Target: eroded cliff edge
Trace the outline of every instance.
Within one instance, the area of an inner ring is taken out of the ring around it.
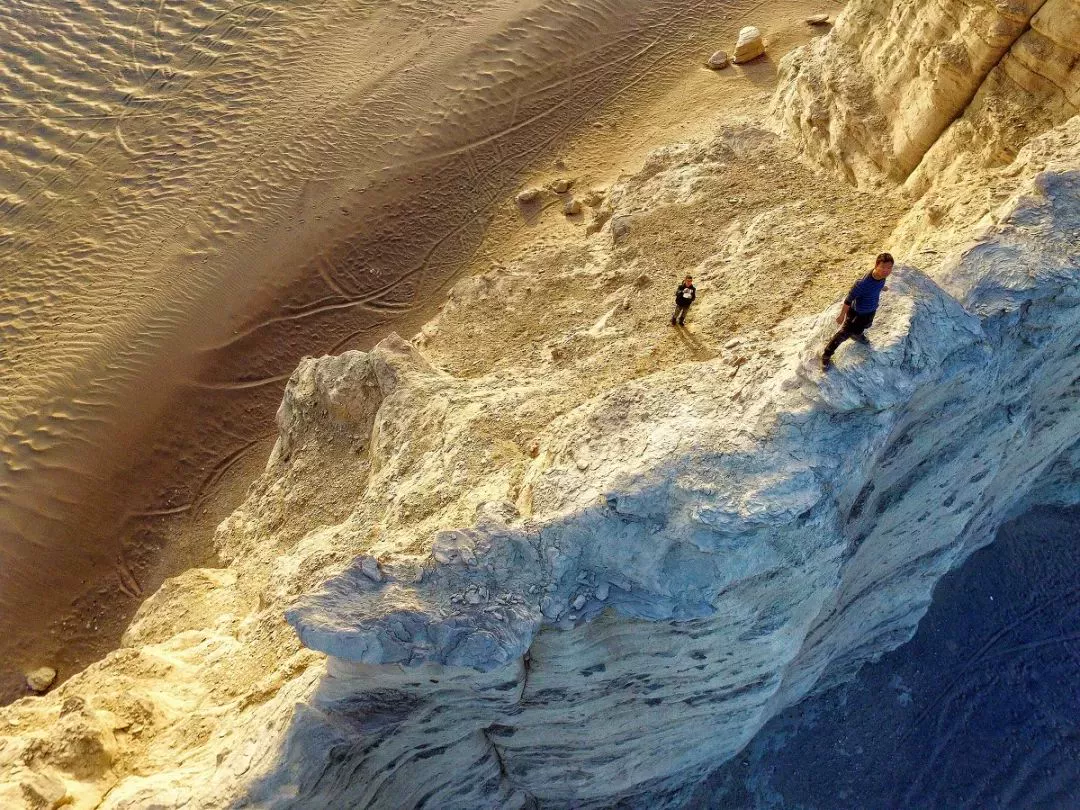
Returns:
[[[122,648],[47,696],[3,710],[3,804],[36,806],[62,793],[86,807],[459,807],[679,805],[681,787],[741,748],[771,715],[910,637],[938,579],[1031,500],[1073,501],[1080,376],[1080,120],[1075,114],[1076,71],[1064,74],[1060,111],[1033,95],[1029,127],[1001,150],[952,130],[1005,128],[990,66],[947,124],[906,149],[902,177],[878,172],[858,191],[790,161],[798,149],[817,161],[825,153],[792,121],[852,104],[846,83],[814,82],[841,69],[875,83],[875,48],[851,45],[862,26],[900,47],[913,30],[881,4],[853,2],[829,36],[787,60],[775,107],[789,134],[782,140],[753,121],[736,122],[710,140],[663,149],[610,193],[611,217],[597,238],[571,246],[538,246],[515,264],[460,283],[440,317],[410,343],[393,336],[372,351],[304,361],[290,382],[279,415],[280,440],[265,474],[216,537],[228,569],[192,571],[170,582],[144,605]],[[814,269],[851,223],[890,246],[902,262],[873,333],[874,347],[845,349],[828,378],[815,365],[832,316],[823,309],[849,282]],[[668,297],[656,267],[662,234],[695,219],[716,230],[693,271],[705,289],[682,355],[656,352]],[[897,165],[839,127],[828,132],[856,160],[838,161],[863,181],[862,166]],[[1054,4],[1051,0],[1001,35],[1000,51],[1010,54]],[[963,22],[972,42],[1005,25],[988,11]],[[728,193],[740,200],[724,221],[708,219]],[[945,23],[916,28],[931,40],[955,32]],[[913,18],[935,13],[929,4],[911,3]],[[1010,94],[1009,117],[1030,102]]]

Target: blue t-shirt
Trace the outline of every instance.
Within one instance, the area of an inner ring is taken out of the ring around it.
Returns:
[[[855,283],[848,294],[845,303],[852,306],[857,314],[869,314],[875,312],[878,308],[880,295],[888,279],[876,279],[871,272]]]

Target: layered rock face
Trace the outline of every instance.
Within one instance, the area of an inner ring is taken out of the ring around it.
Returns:
[[[802,140],[808,153],[820,162],[843,170],[854,181],[865,182],[883,178],[903,182],[927,158],[916,182],[925,187],[948,163],[960,159],[992,165],[1007,163],[1029,139],[1076,114],[1080,103],[1080,5],[1074,0],[1023,0],[1014,3],[859,0],[848,5],[830,35],[784,59],[781,89],[776,102],[785,129]]]
[[[808,370],[828,319],[792,323],[781,362],[748,381],[728,382],[719,362],[623,386],[565,416],[540,435],[545,456],[529,465],[516,503],[493,507],[477,525],[434,535],[431,561],[418,570],[356,564],[287,614],[305,644],[330,655],[329,677],[311,702],[316,711],[290,737],[293,770],[270,778],[255,796],[265,802],[289,785],[311,785],[303,801],[408,806],[609,806],[616,798],[635,806],[680,806],[680,788],[743,746],[773,713],[910,637],[939,577],[960,562],[1043,483],[1073,443],[1080,413],[1078,244],[1080,172],[1063,168],[1040,173],[983,239],[929,276],[909,266],[899,272],[876,335],[873,357],[859,355],[826,381]],[[326,765],[328,749],[347,752]]]
[[[936,179],[902,217],[889,246],[902,259],[871,334],[873,347],[845,346],[827,377],[816,362],[836,310],[801,309],[784,299],[834,300],[840,291],[794,269],[824,256],[803,251],[841,231],[837,210],[856,218],[891,204],[846,187],[815,195],[830,179],[793,165],[790,144],[749,125],[661,151],[612,191],[604,230],[586,244],[538,249],[516,264],[458,284],[441,316],[410,342],[391,336],[372,350],[304,361],[290,380],[278,417],[280,437],[266,472],[215,538],[229,569],[187,572],[147,601],[119,650],[46,696],[0,710],[0,805],[130,808],[315,807],[680,807],[688,785],[741,748],[772,715],[911,637],[937,581],[1015,512],[1035,502],[1075,503],[1080,412],[1080,119],[1063,107],[1044,116],[1010,159],[976,150],[964,171]],[[894,160],[881,142],[802,128],[802,109],[845,110],[886,61],[884,42],[920,19],[924,37],[976,53],[984,78],[1019,39],[1035,8],[1006,16],[993,59],[974,38],[955,40],[943,14],[958,7],[975,20],[995,19],[992,7],[909,4],[873,25],[874,4],[854,2],[832,34],[786,64],[804,66],[776,98],[798,144],[824,152],[843,142],[842,164],[857,172]],[[738,178],[741,205],[694,272],[702,290],[676,356],[656,352],[656,323],[666,330],[668,292],[651,289],[656,246],[679,219],[694,219]],[[927,66],[897,67],[883,85],[919,98],[960,80],[950,73],[924,87]],[[786,193],[756,205],[753,175],[776,152]],[[895,129],[888,148],[932,156],[934,136]],[[855,83],[810,85],[811,64]],[[878,32],[856,51],[854,25]]]

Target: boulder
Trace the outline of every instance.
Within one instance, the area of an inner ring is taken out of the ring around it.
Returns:
[[[566,202],[563,209],[566,216],[575,216],[581,214],[582,210],[582,203],[576,199],[571,199]]]
[[[553,192],[557,194],[562,194],[567,193],[573,184],[572,181],[566,178],[559,178],[551,183],[550,187]]]
[[[829,15],[823,13],[821,14],[815,14],[806,18],[805,21],[808,25],[815,26],[821,26],[829,24]]]
[[[629,216],[620,216],[612,219],[611,228],[612,239],[614,244],[620,244],[628,237],[631,229]]]
[[[39,693],[47,691],[56,679],[57,674],[55,669],[45,666],[34,670],[26,674],[26,681],[28,686],[34,691]]]
[[[748,62],[765,54],[765,48],[760,31],[756,27],[748,26],[740,30],[732,61],[736,64],[742,64]]]
[[[32,772],[29,777],[20,784],[21,791],[24,799],[29,807],[35,810],[52,810],[71,804],[71,797],[63,783],[57,779],[47,775]]]
[[[726,51],[718,50],[710,56],[706,63],[706,67],[715,70],[720,70],[726,68],[730,65],[730,59]]]

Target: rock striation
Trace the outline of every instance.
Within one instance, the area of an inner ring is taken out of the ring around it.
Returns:
[[[1080,85],[1078,22],[1080,10],[1076,0],[1023,0],[1010,4],[868,0],[857,0],[846,7],[827,36],[787,56],[781,64],[781,89],[775,106],[785,130],[801,139],[810,157],[846,172],[852,181],[905,180],[936,145],[929,167],[954,159],[961,154],[1002,162],[1010,159],[1027,140],[1076,114]]]
[[[836,311],[768,309],[769,323],[736,324],[723,346],[707,345],[692,329],[718,333],[751,292],[761,298],[770,250],[789,260],[819,227],[840,233],[835,205],[869,208],[873,197],[847,188],[823,194],[829,175],[811,175],[821,208],[786,194],[756,209],[751,181],[774,151],[789,173],[785,142],[748,124],[726,130],[707,143],[669,146],[610,190],[602,239],[546,249],[456,286],[440,316],[410,342],[393,335],[369,351],[303,360],[289,381],[278,415],[279,438],[264,474],[215,537],[225,569],[188,571],[146,601],[119,650],[47,694],[0,709],[0,806],[17,808],[47,801],[102,808],[339,807],[393,808],[680,807],[687,787],[741,749],[773,715],[911,638],[937,580],[1030,503],[1077,503],[1080,410],[1080,119],[1063,106],[1003,153],[963,152],[949,128],[858,130],[852,112],[893,102],[859,91],[879,80],[899,94],[950,93],[951,73],[933,85],[914,54],[882,73],[888,43],[911,32],[982,65],[991,58],[979,36],[956,39],[939,6],[853,1],[830,34],[784,62],[788,78],[774,102],[793,144],[860,179],[903,155],[955,155],[906,208],[889,245],[901,259],[868,347],[845,347],[826,377],[816,363]],[[703,283],[681,361],[657,355],[645,327],[665,319],[668,300],[652,304],[655,241],[716,199],[716,187],[741,205],[693,276]],[[998,19],[995,49],[1011,53],[1035,9]],[[993,87],[956,112],[997,109]],[[1003,11],[963,6],[980,25]],[[807,126],[809,109],[828,111],[827,127]],[[487,319],[504,329],[465,343]],[[855,32],[875,32],[857,49]]]

